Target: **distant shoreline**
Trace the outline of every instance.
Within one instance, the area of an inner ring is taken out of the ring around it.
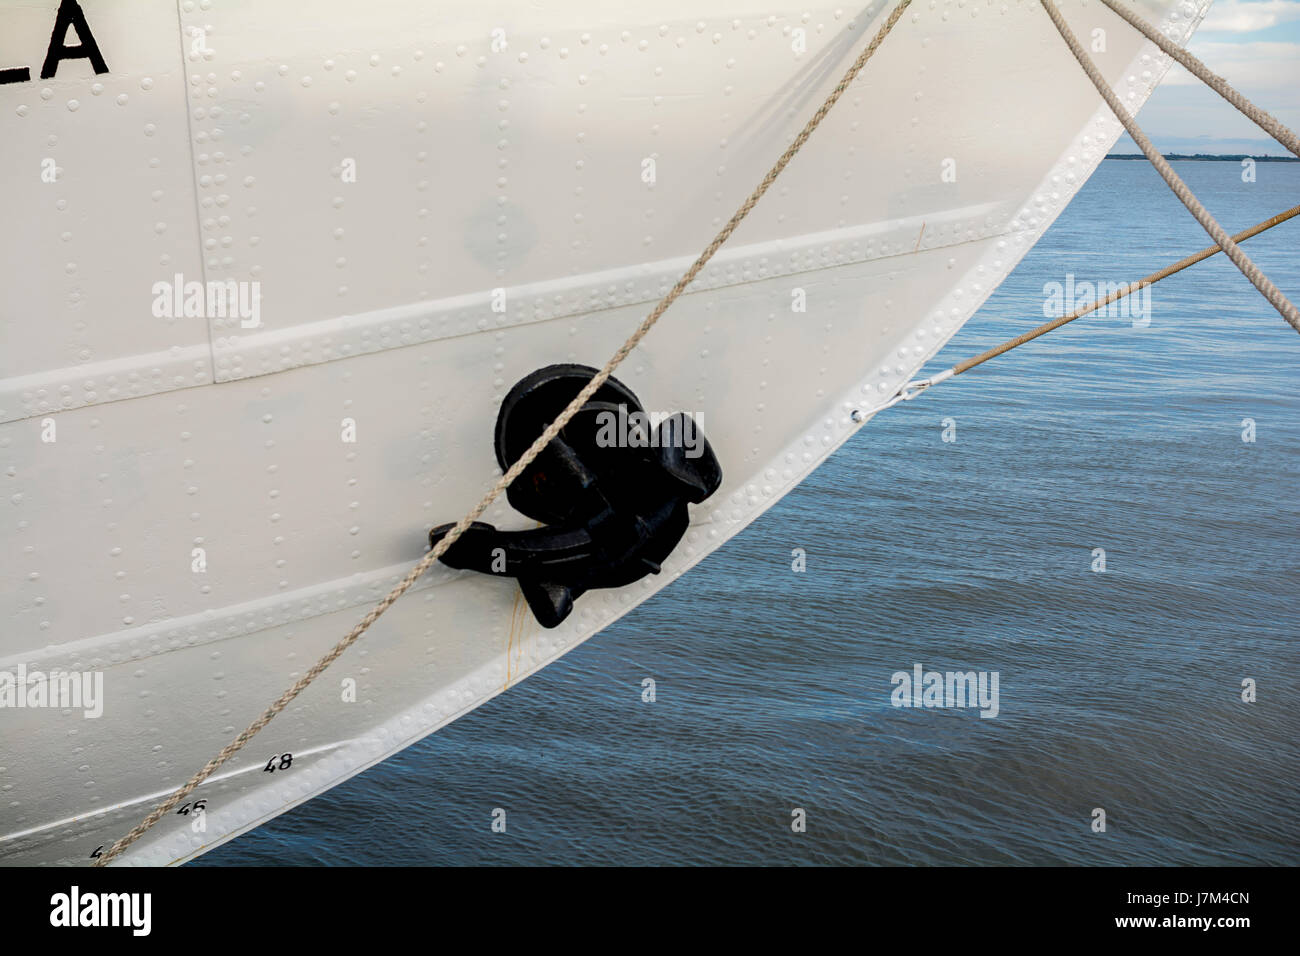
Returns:
[[[1290,156],[1255,155],[1245,154],[1187,154],[1169,153],[1164,155],[1165,160],[1176,161],[1211,161],[1240,162],[1245,159],[1251,159],[1257,162],[1300,162],[1298,158]],[[1127,160],[1142,160],[1146,158],[1142,153],[1136,154],[1108,154],[1104,159]]]

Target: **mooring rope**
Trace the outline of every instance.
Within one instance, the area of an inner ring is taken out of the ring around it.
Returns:
[[[946,378],[962,373],[1109,304],[1185,269],[1222,251],[1220,246],[1212,245],[1111,293],[1066,315],[1054,319],[984,352],[959,363],[941,375]],[[1299,204],[1231,237],[1234,242],[1240,243],[1300,214]]]
[[[94,866],[104,866],[124,851],[238,751],[322,673],[440,558],[501,493],[507,489],[603,384],[695,278],[741,223],[804,144],[871,58],[912,1],[902,0],[789,146],[733,216],[612,357],[479,502],[475,505],[341,641],[337,644],[229,744],[191,778],[96,860]]]
[[[1294,154],[1300,158],[1300,138],[1292,131],[1269,113],[1257,107],[1188,51],[1178,46],[1160,33],[1155,27],[1132,11],[1112,0],[1101,0],[1105,5],[1135,28],[1227,101]]]
[[[889,401],[866,412],[855,410],[852,414],[854,421],[863,422],[868,417],[902,402],[909,401],[928,389],[1057,329],[1081,317],[1121,299],[1221,252],[1221,246],[1212,245],[1136,281],[1078,308],[1072,312],[1052,320],[963,361],[931,377],[909,382],[900,388]],[[1240,243],[1300,215],[1300,206],[1295,206],[1234,235],[1232,241]]]
[[[1300,311],[1245,254],[1199,201],[1150,141],[1104,79],[1089,56],[1085,52],[1052,0],[1040,0],[1043,6],[1077,61],[1129,134],[1180,200],[1238,268],[1296,331],[1300,333]]]

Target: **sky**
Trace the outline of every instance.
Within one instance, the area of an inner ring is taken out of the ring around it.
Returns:
[[[1187,49],[1259,107],[1271,113],[1292,130],[1300,129],[1300,0],[1216,0]],[[1176,63],[1139,114],[1139,123],[1162,152],[1250,153],[1257,155],[1290,155],[1287,151]],[[1114,153],[1138,153],[1136,145],[1124,134],[1114,149]]]

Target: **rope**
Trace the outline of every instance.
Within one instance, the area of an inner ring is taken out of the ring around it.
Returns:
[[[1293,328],[1300,332],[1300,312],[1241,250],[1191,192],[1153,145],[1123,106],[1080,45],[1058,9],[1048,0],[1040,1],[1083,70],[1128,132],[1179,199],[1240,270]]]
[[[1132,293],[1181,271],[1222,251],[1218,245],[1213,245],[1191,255],[1089,304],[1083,306],[1067,315],[1054,319],[978,355],[963,361],[952,367],[943,377],[948,378],[966,371],[1007,352]],[[1276,215],[1233,236],[1233,242],[1242,242],[1300,214],[1300,204]]]
[[[1112,11],[1125,20],[1159,47],[1162,51],[1176,60],[1198,78],[1298,157],[1300,157],[1300,138],[1272,115],[1254,105],[1192,54],[1179,47],[1157,31],[1152,25],[1136,14],[1112,0],[1102,0]]]
[[[540,453],[601,386],[695,278],[745,218],[827,115],[899,20],[912,0],[902,0],[797,136],[742,205],[677,282],[610,359],[483,498],[475,505],[342,640],[338,643],[255,720],[189,780],[97,859],[94,866],[104,866],[123,852],[238,751],[292,701],[363,634],[401,595],[458,540],[461,535]]]
[[[854,422],[861,423],[878,413],[901,403],[910,401],[930,388],[1029,342],[1101,307],[1109,304],[1223,251],[1217,244],[1193,254],[1089,304],[1082,306],[1071,313],[1050,321],[930,377],[907,382],[887,401],[866,411],[855,409],[850,413]],[[1233,242],[1242,242],[1300,214],[1300,205],[1282,212],[1233,236]]]

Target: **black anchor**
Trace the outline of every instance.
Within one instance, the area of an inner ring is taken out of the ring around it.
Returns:
[[[590,589],[622,587],[658,570],[688,529],[688,505],[703,502],[721,485],[720,463],[693,419],[677,412],[650,428],[635,393],[611,376],[506,491],[513,508],[545,525],[526,531],[500,531],[490,524],[475,521],[440,559],[453,568],[513,576],[540,625],[552,629],[568,617],[577,598]],[[580,364],[556,364],[537,370],[516,383],[502,402],[495,429],[495,454],[503,471],[516,461],[598,371]],[[432,548],[454,525],[435,527],[428,537]]]

